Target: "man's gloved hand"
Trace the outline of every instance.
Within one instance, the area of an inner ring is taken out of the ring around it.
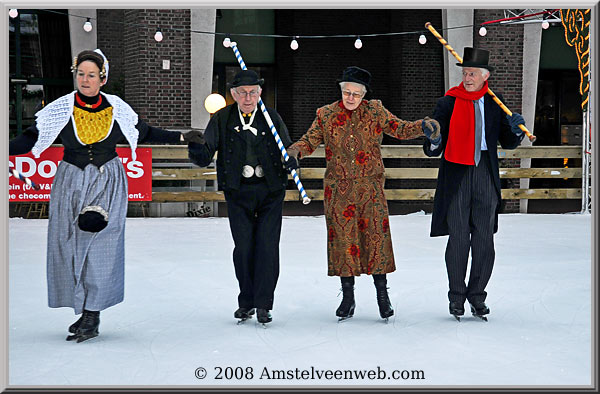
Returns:
[[[287,171],[288,171],[290,174],[292,169],[297,171],[299,167],[299,163],[297,158],[299,154],[298,150],[292,149],[287,149],[288,157],[289,155],[288,160],[283,163]]]
[[[422,121],[422,130],[426,137],[430,140],[433,145],[439,145],[441,138],[441,128],[437,120],[429,118],[430,117],[425,117]]]
[[[193,130],[183,133],[182,132],[183,141],[189,143],[191,142],[199,144],[204,144],[205,142],[203,136],[203,132],[199,129],[191,129]]]
[[[523,117],[519,113],[513,112],[512,116],[507,116],[508,121],[511,127],[511,131],[515,134],[520,136],[523,132],[519,127],[520,124],[526,125]]]
[[[286,169],[290,174],[293,168],[293,170],[298,170],[299,166],[298,161],[295,156],[290,155],[289,156],[288,160],[284,162],[284,165]]]

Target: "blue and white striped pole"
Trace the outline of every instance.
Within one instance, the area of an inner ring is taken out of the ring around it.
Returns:
[[[265,118],[275,139],[283,157],[286,162],[289,160],[289,156],[281,140],[272,120],[269,115],[265,106],[260,96],[258,102]],[[308,204],[311,200],[307,195],[301,182],[296,171],[292,168],[291,174],[301,195],[303,204]],[[239,63],[242,70],[248,70],[237,47],[237,42],[231,42],[231,47],[233,50],[235,56]]]
[[[35,183],[28,178],[22,175],[21,173],[16,170],[9,167],[9,174],[14,176],[14,177],[19,179],[31,187],[36,190],[40,190],[40,186]]]

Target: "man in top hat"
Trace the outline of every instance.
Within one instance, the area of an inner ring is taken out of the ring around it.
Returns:
[[[449,286],[449,311],[458,321],[464,313],[464,303],[468,299],[473,314],[485,320],[490,311],[485,302],[487,294],[485,290],[491,275],[495,257],[494,235],[498,227],[498,214],[501,202],[501,190],[498,165],[497,144],[506,149],[514,149],[519,145],[525,135],[518,126],[524,123],[523,117],[516,112],[509,118],[487,93],[488,79],[493,68],[489,63],[489,54],[487,50],[465,47],[463,63],[457,63],[462,69],[462,83],[448,90],[444,96],[438,100],[433,116],[441,126],[441,137],[427,139],[424,144],[424,151],[427,156],[434,157],[442,154],[435,195],[430,237],[449,235],[445,255]],[[464,284],[470,252],[472,257],[468,284]]]
[[[264,116],[257,106],[264,82],[253,70],[243,70],[236,74],[229,91],[236,102],[220,110],[213,115],[204,133],[204,144],[189,142],[189,157],[192,162],[202,167],[208,166],[217,150],[217,177],[219,189],[224,191],[234,245],[233,260],[237,279],[239,283],[238,308],[234,313],[235,318],[245,320],[253,315],[256,307],[258,321],[264,324],[272,321],[271,312],[274,299],[274,293],[279,273],[279,244],[282,221],[282,210],[286,187],[288,183],[287,171],[297,168],[297,161],[292,158],[283,164],[281,153]],[[291,142],[286,125],[275,110],[268,108],[268,112],[284,145],[289,146]]]
[[[340,277],[343,296],[340,306],[336,311],[336,316],[341,319],[352,317],[355,309],[354,290],[355,277],[364,274],[373,276],[380,317],[386,320],[394,314],[387,290],[387,274],[395,271],[395,266],[389,222],[387,202],[384,193],[384,167],[380,147],[384,134],[403,140],[421,137],[425,134],[435,137],[439,134],[439,125],[435,120],[425,119],[414,121],[401,120],[385,108],[380,100],[367,100],[366,95],[370,94],[371,73],[361,68],[352,65],[343,71],[342,77],[338,80],[340,99],[317,110],[315,119],[306,134],[288,149],[288,153],[302,157],[310,155],[320,144],[324,144],[327,166],[324,178],[324,205],[327,231],[328,275]]]

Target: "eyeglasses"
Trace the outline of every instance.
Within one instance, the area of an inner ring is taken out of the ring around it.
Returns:
[[[249,97],[253,98],[257,96],[258,96],[259,92],[254,90],[253,90],[249,92],[235,90],[235,92],[239,95],[243,97]]]
[[[361,92],[362,93],[356,92],[352,92],[348,90],[342,90],[342,94],[346,97],[348,97],[352,96],[356,99],[358,99],[362,98],[364,94]]]

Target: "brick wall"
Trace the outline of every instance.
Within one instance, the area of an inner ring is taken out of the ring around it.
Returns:
[[[102,91],[123,97],[124,93],[124,79],[123,56],[124,52],[123,33],[123,23],[115,23],[115,21],[123,21],[124,10],[120,9],[99,9],[97,12],[97,44],[109,61],[109,77],[107,85],[103,87]]]
[[[419,118],[431,113],[437,97],[443,95],[442,47],[430,38],[426,45],[419,45],[418,40],[419,34],[394,36],[362,37],[363,47],[359,50],[354,48],[355,38],[299,39],[300,48],[296,51],[289,49],[289,40],[279,38],[276,42],[276,66],[278,93],[277,108],[290,127],[291,136],[295,140],[304,134],[314,119],[316,109],[340,98],[337,80],[346,66],[354,65],[367,69],[373,76],[372,83],[373,97],[382,100],[384,105],[397,116],[409,120]],[[425,21],[441,24],[441,10],[387,10],[383,9],[353,10],[299,10],[276,10],[276,33],[284,35],[318,35],[383,33],[424,30]]]
[[[294,142],[306,132],[314,119],[316,109],[340,98],[339,88],[336,82],[345,67],[354,65],[367,69],[372,75],[372,97],[382,100],[385,107],[401,118],[407,120],[416,120],[432,113],[437,98],[443,95],[444,86],[442,61],[443,47],[428,33],[428,41],[424,46],[418,43],[419,34],[372,37],[361,37],[364,46],[359,50],[354,47],[355,38],[299,39],[299,49],[293,52],[289,47],[289,40],[279,38],[276,42],[276,68],[278,92],[277,108],[288,126]],[[276,11],[276,33],[284,35],[318,35],[383,33],[425,30],[424,24],[428,21],[441,27],[441,10],[368,9],[364,10],[301,10],[287,9]],[[423,202],[395,202],[389,206],[393,213],[413,212],[422,209],[431,211],[432,204]],[[435,181],[404,180],[400,181],[388,181],[388,186],[406,188],[435,187]],[[423,167],[423,161],[392,159],[385,159],[386,167]],[[400,141],[385,135],[383,144],[417,144],[423,140]],[[302,166],[324,166],[323,161],[306,159]],[[437,160],[430,160],[428,166],[437,167]]]
[[[123,44],[124,98],[145,122],[151,125],[166,128],[188,128],[191,124],[191,66],[190,62],[191,48],[190,34],[170,29],[190,29],[191,21],[191,13],[189,9],[136,9],[123,11],[125,24],[122,37]],[[154,41],[154,33],[159,26],[165,38],[160,42]],[[170,60],[170,70],[162,70],[162,60]]]
[[[490,64],[495,67],[489,78],[489,86],[495,94],[502,94],[504,104],[514,112],[522,113],[523,52],[523,40],[524,36],[522,23],[513,25],[498,25],[486,26],[487,34],[483,37],[478,34],[478,28],[474,28],[474,47],[490,50]],[[483,22],[504,18],[503,10],[489,9],[475,10],[474,17],[475,26]],[[519,212],[520,205],[519,200],[504,200],[504,212]],[[520,159],[506,159],[499,162],[500,167],[520,167]],[[502,180],[502,188],[519,188],[521,183],[517,180]]]

